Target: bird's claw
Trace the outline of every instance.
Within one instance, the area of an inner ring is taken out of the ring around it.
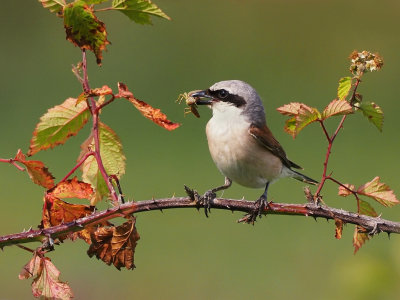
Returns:
[[[254,213],[260,218],[262,217],[262,213],[264,207],[265,209],[268,205],[266,198],[263,194],[259,199],[254,202],[256,208],[255,209]]]
[[[201,197],[200,198],[200,204],[204,205],[205,214],[208,219],[208,212],[211,212],[210,207],[211,209],[211,204],[214,198],[215,200],[216,196],[216,193],[211,190],[209,190],[205,192],[205,194]]]

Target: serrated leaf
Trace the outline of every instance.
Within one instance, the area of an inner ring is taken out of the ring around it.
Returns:
[[[68,284],[60,281],[59,279],[60,273],[55,266],[51,263],[50,259],[43,256],[43,254],[36,250],[33,254],[33,258],[24,266],[19,275],[19,279],[26,279],[30,277],[36,276],[32,283],[32,288],[33,296],[37,298],[41,296],[41,299],[51,299],[68,300],[74,297],[71,289]]]
[[[156,109],[151,106],[145,102],[140,100],[136,99],[133,95],[128,89],[126,85],[120,82],[118,84],[119,93],[114,97],[118,98],[122,98],[121,97],[125,98],[133,104],[140,112],[143,116],[152,121],[158,125],[170,131],[171,131],[179,127],[182,124],[174,123],[167,119],[167,117],[165,114],[161,113],[160,109]]]
[[[39,0],[44,8],[48,8],[51,12],[57,13],[61,11],[66,4],[65,0]]]
[[[378,215],[376,211],[374,209],[369,203],[360,199],[358,201],[358,206],[359,208],[358,213],[364,215],[375,217],[378,217]]]
[[[324,110],[322,113],[322,120],[324,120],[332,116],[339,115],[346,115],[354,113],[352,108],[350,104],[346,101],[337,100],[333,100]]]
[[[399,203],[395,195],[388,185],[379,182],[380,177],[376,176],[372,181],[360,186],[357,190],[358,194],[367,196],[375,200],[381,204],[386,207],[391,207]]]
[[[319,111],[315,108],[310,107],[306,105],[302,104],[299,110],[299,114],[296,117],[296,128],[297,134],[306,126],[318,120],[319,119],[321,119],[321,115]]]
[[[84,1],[76,1],[64,7],[64,27],[67,39],[82,49],[87,49],[95,53],[97,64],[101,66],[102,54],[102,50],[106,50],[106,45],[111,43],[107,39],[107,34],[105,24],[98,19],[93,13],[93,12]]]
[[[295,117],[287,120],[285,125],[284,130],[295,138],[300,131],[305,127],[310,124],[320,119],[321,115],[319,111],[315,108],[310,107],[304,104],[295,102],[296,103],[291,103],[277,109],[281,114]]]
[[[374,124],[381,132],[382,130],[384,118],[383,113],[380,107],[373,102],[362,102],[356,104],[357,108],[359,108],[363,113],[364,117],[368,118],[368,120]]]
[[[349,190],[341,186],[339,186],[339,191],[338,195],[344,197],[346,197],[353,194],[353,193],[349,191]],[[345,186],[351,190],[355,191],[355,186],[353,185],[348,184],[344,184],[344,186]]]
[[[170,20],[170,17],[165,14],[162,10],[149,0],[113,0],[112,5],[114,9],[118,10],[124,14],[132,21],[139,24],[146,25],[152,25],[151,19],[150,17],[151,15],[164,18]]]
[[[353,245],[355,249],[354,252],[355,255],[359,249],[371,238],[373,237],[368,234],[368,233],[362,226],[356,225],[355,227],[355,231],[353,237]]]
[[[89,111],[85,102],[81,103],[75,107],[76,99],[72,98],[68,98],[64,103],[48,110],[48,112],[40,118],[41,121],[37,124],[31,140],[28,155],[31,156],[41,150],[45,150],[49,148],[53,148],[60,144],[64,144],[66,140],[73,136],[76,136],[78,132],[82,129],[89,119],[90,115]]]
[[[339,100],[345,100],[345,99],[349,93],[350,90],[352,85],[352,78],[350,77],[344,77],[339,80],[338,95]]]
[[[300,103],[294,102],[292,102],[276,109],[279,112],[283,115],[291,116],[295,116],[298,114],[302,104]]]
[[[87,253],[92,258],[95,254],[98,260],[99,258],[108,265],[113,264],[119,271],[121,267],[125,267],[128,269],[135,269],[134,260],[134,254],[137,242],[140,238],[135,226],[136,217],[132,217],[134,218],[117,227],[107,228],[99,228],[91,234],[92,243]]]
[[[40,161],[28,160],[26,160],[26,156],[20,151],[19,149],[14,160],[24,164],[30,177],[34,183],[44,187],[48,189],[52,188],[54,185],[54,176],[49,172],[47,167],[45,167],[44,163]]]
[[[286,124],[284,128],[284,131],[291,135],[292,135],[293,138],[295,138],[297,134],[296,131],[296,117],[292,117],[294,118],[289,119],[285,122]]]
[[[93,195],[93,190],[90,184],[78,180],[76,176],[72,179],[66,180],[67,181],[60,182],[53,188],[47,191],[48,194],[52,194],[54,197],[65,198],[71,198],[88,199]]]
[[[116,133],[109,127],[103,123],[99,121],[99,129],[100,151],[103,164],[108,175],[115,175],[120,179],[125,172],[125,157],[122,150],[122,145],[120,140]],[[97,202],[102,200],[103,197],[107,197],[109,193],[108,187],[102,175],[99,170],[95,156],[89,156],[81,166],[81,169],[83,173],[82,177],[84,182],[90,183],[95,191],[95,193],[91,200],[91,205],[96,205]],[[93,132],[86,141],[81,146],[81,152],[77,161],[80,161],[85,154],[89,151],[95,151],[94,143]]]

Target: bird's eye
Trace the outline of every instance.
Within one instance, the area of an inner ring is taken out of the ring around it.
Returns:
[[[221,90],[220,90],[218,94],[219,98],[223,99],[227,97],[229,94],[230,93],[223,89]]]

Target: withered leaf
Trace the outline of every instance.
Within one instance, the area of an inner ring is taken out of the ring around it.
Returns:
[[[114,264],[114,265],[119,271],[121,267],[125,267],[128,269],[135,269],[134,260],[134,256],[135,248],[140,237],[135,227],[136,217],[133,217],[132,219],[117,227],[106,228],[104,227],[99,228],[91,234],[92,243],[87,253],[91,258],[96,254],[97,259],[100,259],[108,265]]]
[[[357,252],[369,239],[373,237],[374,236],[370,236],[366,230],[362,226],[356,225],[355,228],[355,230],[353,238],[354,254],[358,253]]]
[[[46,194],[44,198],[44,203],[40,228],[47,228],[70,222],[80,218],[82,218],[93,213],[95,208],[92,206],[83,205],[79,204],[72,204],[64,201],[56,197],[51,194]],[[74,240],[78,237],[84,240],[88,243],[90,243],[90,239],[88,237],[94,229],[90,226],[85,228],[78,232],[58,235],[58,239],[62,241],[69,237]]]
[[[95,53],[97,64],[101,66],[102,54],[102,50],[106,50],[106,45],[111,43],[107,39],[107,34],[105,24],[96,17],[90,7],[83,1],[77,1],[73,2],[64,7],[63,15],[64,17],[64,27],[66,34],[66,38],[74,44],[82,49],[87,49]]]
[[[342,235],[343,227],[343,222],[344,224],[343,220],[337,218],[333,219],[335,220],[335,238],[337,239],[341,239]]]
[[[73,298],[73,294],[71,289],[68,284],[60,281],[59,278],[60,273],[57,269],[51,262],[48,258],[44,257],[39,251],[35,251],[31,260],[24,266],[19,275],[19,279],[27,279],[30,277],[36,276],[32,283],[32,291],[34,297],[38,297],[42,296],[42,299],[56,299],[65,300]]]
[[[52,189],[47,191],[47,193],[53,195],[54,197],[65,198],[73,198],[88,199],[93,195],[93,190],[90,184],[78,180],[76,176],[72,179],[68,180],[59,183]]]
[[[152,107],[148,104],[142,101],[135,98],[132,93],[128,90],[127,86],[122,83],[118,83],[119,93],[114,97],[119,98],[125,98],[133,104],[140,112],[143,116],[152,121],[158,125],[170,131],[178,128],[181,124],[172,122],[168,120],[165,114],[161,113],[160,109],[156,109]]]
[[[20,149],[19,149],[14,159],[14,161],[20,162],[20,163],[24,164],[30,177],[34,183],[44,187],[48,189],[52,188],[54,185],[54,179],[53,175],[49,172],[47,167],[45,167],[43,162],[39,161],[30,160],[26,160],[26,156],[22,153]]]

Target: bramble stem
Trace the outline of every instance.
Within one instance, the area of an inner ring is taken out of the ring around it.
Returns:
[[[93,128],[92,126],[94,136],[95,146],[94,156],[95,156],[98,166],[100,172],[107,185],[113,202],[118,203],[118,197],[111,182],[108,179],[108,175],[103,164],[100,153],[100,147],[98,123],[99,121],[98,112],[95,100],[91,97],[89,97],[90,103],[90,108],[92,113],[93,121]],[[83,68],[84,80],[83,84],[85,93],[90,91],[87,73],[87,64],[86,53],[85,49],[82,50],[83,56]]]
[[[135,202],[131,202],[99,212],[94,213],[89,216],[56,226],[39,230],[30,230],[25,232],[3,236],[0,237],[0,249],[6,246],[34,242],[41,242],[50,237],[53,239],[60,235],[80,231],[87,227],[118,217],[124,217],[129,214],[149,211],[152,210],[162,210],[176,208],[201,208],[203,207],[189,197],[155,199]],[[315,218],[320,217],[328,219],[340,219],[345,222],[361,226],[370,232],[377,228],[379,232],[395,233],[400,234],[400,222],[395,222],[363,215],[321,205],[316,205],[311,203],[301,204],[275,203],[271,202],[263,210],[263,214],[310,216]],[[253,201],[217,198],[211,202],[211,208],[224,210],[244,212],[250,214],[254,213],[255,206]]]
[[[324,168],[321,181],[315,194],[317,199],[320,195],[320,193],[324,185],[326,180],[329,179],[351,191],[355,196],[358,201],[358,197],[356,192],[349,189],[339,182],[330,177],[330,175],[327,176],[327,168],[330,156],[333,143],[339,132],[342,127],[343,129],[343,124],[346,119],[347,115],[344,115],[341,120],[337,128],[332,136],[329,136],[329,135],[324,124],[324,120],[319,120],[319,122],[327,139],[328,143],[328,146],[325,158],[324,167]],[[355,98],[356,92],[360,82],[361,82],[360,78],[357,78],[357,80],[354,86],[354,88],[350,101],[354,100]]]

